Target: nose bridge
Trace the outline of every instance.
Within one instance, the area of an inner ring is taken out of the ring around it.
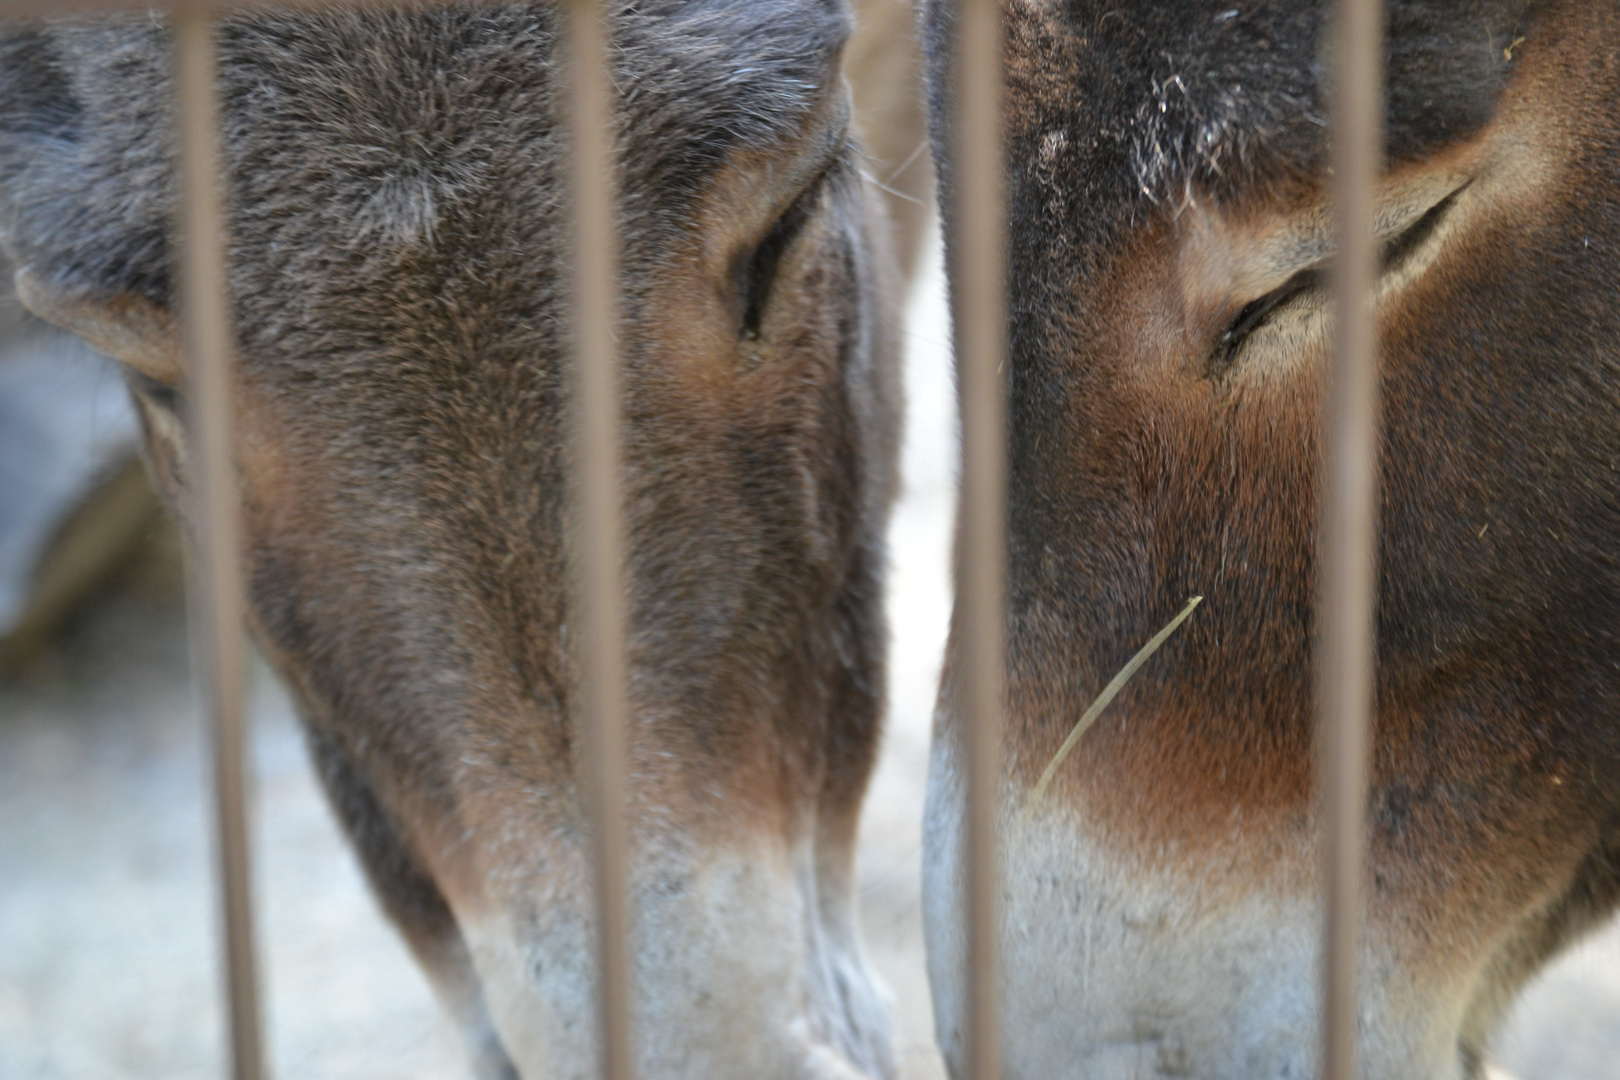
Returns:
[[[631,953],[640,1075],[703,1078],[778,1076],[844,1080],[893,1075],[885,1003],[860,947],[854,913],[853,824],[822,805],[825,693],[803,686],[794,702],[776,700],[784,691],[715,698],[711,685],[740,681],[728,666],[688,668],[661,631],[647,649],[632,647],[630,707]],[[497,648],[467,649],[476,666],[455,678],[463,693],[438,725],[446,732],[437,754],[453,790],[454,822],[445,825],[435,810],[414,818],[465,938],[499,1039],[525,1078],[586,1075],[594,1066],[594,909],[588,864],[577,745],[580,726],[570,658],[575,630],[557,580],[556,612],[541,609],[534,585],[516,586],[535,572],[536,555],[513,544],[520,553],[510,560],[498,549],[481,550],[467,577],[491,579],[456,591],[462,632],[501,636]],[[509,523],[520,538],[522,514]]]

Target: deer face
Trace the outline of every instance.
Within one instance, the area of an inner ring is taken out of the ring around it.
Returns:
[[[1326,3],[1134,4],[1008,0],[1006,131],[1010,230],[1010,533],[1004,945],[1008,1076],[1274,1078],[1316,1075],[1320,904],[1311,754],[1320,416],[1332,316],[1322,274],[1333,258],[1326,152]],[[1613,297],[1619,280],[1613,11],[1577,4],[1392,2],[1389,6],[1388,151],[1376,225],[1385,247],[1378,298],[1383,396],[1377,697],[1360,1059],[1365,1077],[1476,1077],[1491,1029],[1514,990],[1545,957],[1613,907],[1612,825],[1620,797],[1613,710],[1620,699],[1612,643],[1620,624],[1620,585],[1609,550],[1620,507],[1611,475],[1620,454]],[[956,849],[962,804],[953,682],[947,671],[928,811],[928,928],[942,1042],[957,1055],[962,991]],[[1024,796],[1101,686],[1196,592],[1205,601],[1078,745],[1045,801],[1024,817]],[[942,3],[932,9],[937,103],[945,89]]]
[[[320,771],[379,893],[465,1027],[486,1075],[581,1076],[594,1067],[591,919],[579,786],[576,674],[564,553],[567,219],[557,10],[546,4],[483,9],[240,17],[222,28],[223,150],[229,168],[230,244],[240,355],[237,425],[253,631],[300,701]],[[851,893],[854,821],[875,747],[883,678],[879,575],[893,468],[896,395],[837,66],[848,17],[837,4],[745,2],[642,3],[621,13],[615,44],[620,123],[626,515],[630,549],[634,958],[638,1044],[648,1076],[853,1077],[891,1073],[886,1012],[856,942]],[[184,393],[174,336],[167,228],[173,205],[164,35],[147,21],[14,32],[0,40],[0,199],[20,293],[33,309],[124,361],[147,427],[152,468],[182,519],[190,508]]]

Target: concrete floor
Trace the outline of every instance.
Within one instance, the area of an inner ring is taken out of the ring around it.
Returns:
[[[202,745],[187,676],[182,618],[169,587],[147,575],[103,603],[45,668],[21,684],[0,685],[0,1080],[189,1080],[220,1076],[220,1028]],[[272,1059],[276,1076],[312,1080],[457,1080],[466,1076],[456,1042],[408,955],[378,914],[316,788],[288,703],[273,680],[261,673],[253,688],[254,762],[259,784],[258,876]],[[874,961],[893,989],[899,1013],[905,1080],[932,1080],[943,1075],[932,1039],[918,915],[918,846],[929,715],[949,602],[946,557],[953,472],[952,393],[945,357],[946,328],[936,264],[912,311],[907,488],[894,529],[892,713],[884,754],[868,804],[860,856],[865,930]],[[1620,932],[1611,927],[1552,968],[1529,990],[1499,1042],[1500,1058],[1523,1080],[1613,1080],[1620,1075]]]

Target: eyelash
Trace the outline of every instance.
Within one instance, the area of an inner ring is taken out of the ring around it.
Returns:
[[[1323,271],[1319,268],[1312,268],[1297,273],[1279,288],[1251,302],[1241,309],[1216,341],[1216,352],[1211,364],[1211,374],[1218,374],[1231,367],[1238,351],[1251,334],[1265,324],[1276,310],[1304,292],[1320,288],[1323,283]]]

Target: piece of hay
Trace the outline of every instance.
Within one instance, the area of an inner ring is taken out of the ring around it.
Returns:
[[[1130,679],[1190,615],[1203,598],[1200,594],[1189,598],[1182,610],[1144,645],[1106,686],[1077,722],[1039,778],[1026,800],[1021,818],[1027,818],[1043,797],[1058,769],[1082,736]]]

